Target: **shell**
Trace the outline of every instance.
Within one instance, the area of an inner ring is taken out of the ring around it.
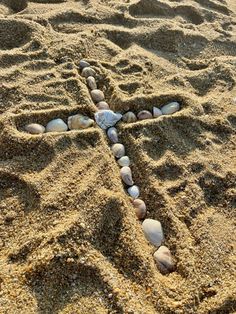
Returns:
[[[112,145],[111,149],[113,153],[116,158],[120,158],[124,156],[125,154],[125,148],[123,144],[117,143],[113,145]]]
[[[127,166],[128,168],[130,165],[130,160],[128,156],[124,156],[119,159],[117,161],[120,166],[123,167]]]
[[[94,120],[93,120],[86,116],[84,116],[80,114],[75,114],[77,115],[70,116],[68,119],[68,125],[70,130],[75,129],[84,129],[88,128],[94,124]]]
[[[62,119],[58,118],[56,119],[54,119],[49,122],[46,127],[46,132],[64,132],[68,130],[68,126],[67,125]]]
[[[150,243],[158,247],[159,247],[164,239],[164,236],[161,224],[158,220],[150,219],[145,219],[143,223],[142,224],[143,231],[146,238]]]
[[[97,86],[95,78],[93,76],[89,76],[88,78],[87,76],[87,81],[86,79],[88,87],[92,90],[98,89],[97,88]]]
[[[167,115],[172,114],[176,112],[180,109],[180,104],[177,102],[172,102],[170,103],[169,103],[163,106],[161,109],[163,115]]]
[[[132,174],[131,169],[127,166],[123,167],[122,167],[120,171],[121,177],[124,183],[130,186],[132,186],[134,183],[132,178]]]
[[[162,272],[166,273],[170,272],[174,270],[174,263],[170,250],[165,246],[160,246],[158,250],[154,253],[154,259],[156,262],[159,268]]]
[[[87,78],[90,76],[93,76],[93,78],[96,74],[95,70],[90,67],[87,67],[83,68],[83,69],[81,74],[83,74],[81,75]]]
[[[144,111],[140,111],[137,116],[139,120],[152,119],[153,115],[152,117],[152,113],[146,110],[142,110]]]
[[[25,131],[31,134],[41,134],[45,132],[45,127],[43,125],[35,123],[32,123],[25,126]]]
[[[135,199],[139,197],[140,193],[138,186],[134,185],[127,189],[129,195],[133,198]]]
[[[157,107],[153,107],[153,117],[156,118],[162,115],[162,111],[158,108]]]
[[[104,101],[100,101],[100,102],[96,104],[96,105],[99,111],[100,110],[109,110],[110,109],[108,104],[106,104],[108,103]]]
[[[115,125],[122,117],[122,115],[118,113],[116,113],[111,110],[102,110],[95,113],[95,118],[96,122],[102,129],[106,129]]]
[[[114,127],[110,127],[107,131],[107,135],[111,142],[114,143],[118,143],[118,133],[116,128]]]
[[[101,90],[97,89],[95,89],[91,91],[91,96],[94,102],[97,103],[103,101],[105,98],[104,94]]]
[[[135,212],[138,219],[143,219],[146,215],[146,205],[143,200],[139,199],[135,199],[133,202],[133,204],[135,208]]]
[[[80,69],[87,68],[85,67],[90,67],[90,65],[87,61],[83,60],[80,60],[79,65]]]
[[[137,117],[136,116],[133,112],[129,111],[130,112],[125,113],[122,118],[123,122],[128,123],[136,122],[137,121]]]

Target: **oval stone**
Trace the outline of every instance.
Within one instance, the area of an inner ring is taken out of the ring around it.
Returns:
[[[133,202],[133,204],[135,208],[135,212],[138,219],[143,219],[146,215],[146,205],[143,200],[139,199],[135,199]]]
[[[180,109],[180,104],[177,102],[172,102],[170,103],[169,103],[163,106],[161,109],[163,115],[168,115],[172,114],[176,112]]]
[[[93,76],[89,76],[88,78],[87,76],[87,81],[86,79],[88,87],[92,90],[97,89],[97,86],[95,78]]]
[[[45,127],[43,125],[35,123],[33,123],[26,125],[25,128],[26,131],[31,134],[41,134],[45,132]]]
[[[152,244],[158,247],[159,247],[164,239],[164,236],[161,224],[158,220],[150,219],[145,219],[143,222],[142,226],[146,239]]]
[[[116,143],[118,142],[118,133],[116,128],[114,127],[110,127],[107,131],[107,135],[111,142]]]
[[[58,118],[59,119],[54,119],[49,122],[46,127],[46,132],[64,132],[68,130],[68,126],[67,125],[62,119]]]
[[[124,156],[119,159],[117,161],[120,166],[123,167],[127,166],[128,168],[130,165],[130,160],[128,156]]]
[[[153,117],[156,118],[162,115],[162,111],[158,108],[157,107],[153,107]]]
[[[125,148],[123,144],[117,143],[118,144],[114,144],[111,149],[112,149],[112,151],[113,153],[116,158],[120,158],[124,156],[125,154]]]
[[[174,270],[174,263],[170,250],[165,246],[160,246],[158,250],[154,253],[154,259],[156,262],[160,270],[165,273],[170,272]]]
[[[137,121],[137,117],[136,116],[133,112],[129,111],[130,112],[125,113],[122,118],[123,122],[128,123],[136,122]]]
[[[152,113],[146,110],[142,110],[144,111],[140,111],[137,116],[139,120],[151,119],[153,118]]]
[[[83,67],[82,74],[81,72],[82,76],[83,76],[87,78],[90,76],[95,76],[96,74],[95,70],[90,67],[85,67],[84,69]]]
[[[95,89],[91,91],[91,96],[94,102],[97,103],[98,103],[104,100],[105,97],[103,92],[101,90]]]
[[[127,189],[129,195],[134,199],[138,198],[140,194],[139,187],[136,185],[134,185]]]
[[[96,104],[96,105],[99,110],[109,110],[110,109],[108,103],[104,101],[101,101]]]
[[[88,62],[84,60],[80,60],[79,65],[80,69],[87,68],[85,67],[90,67],[90,63],[88,63]]]

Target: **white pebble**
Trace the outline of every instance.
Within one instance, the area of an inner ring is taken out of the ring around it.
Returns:
[[[46,127],[46,132],[63,132],[68,130],[68,126],[67,125],[62,119],[58,118],[59,119],[54,119],[49,122]]]
[[[80,69],[87,68],[85,67],[90,67],[90,65],[87,61],[83,60],[82,59],[79,63],[79,64]]]
[[[120,158],[124,156],[125,154],[125,148],[123,144],[117,143],[118,144],[114,144],[111,149],[112,149],[112,151],[113,153],[116,158]]]
[[[160,246],[158,250],[154,253],[154,259],[156,262],[161,271],[165,273],[168,272],[170,272],[174,270],[174,263],[171,254],[170,250],[165,246]]]
[[[162,111],[158,108],[157,107],[153,107],[153,117],[156,118],[162,115]]]
[[[180,104],[177,102],[173,102],[169,103],[165,105],[161,108],[161,111],[163,115],[168,115],[172,114],[176,112],[180,109]]]
[[[164,238],[163,232],[161,224],[158,220],[150,219],[145,219],[143,222],[142,226],[146,239],[152,244],[158,247],[160,246]]]
[[[130,167],[126,166],[124,167],[122,167],[120,171],[121,177],[124,183],[130,186],[132,186],[134,183],[132,177],[132,173]]]
[[[119,159],[117,161],[120,166],[123,167],[127,166],[128,168],[130,165],[130,160],[128,156],[124,156]]]
[[[138,186],[134,185],[127,189],[129,195],[134,199],[138,198],[140,194],[140,192]]]
[[[90,76],[95,76],[96,74],[95,70],[90,67],[85,67],[84,69],[83,67],[82,74],[81,72],[82,76],[83,76],[87,78]]]
[[[99,111],[100,110],[109,110],[110,109],[108,103],[104,101],[101,101],[96,104],[96,105]]]
[[[91,91],[91,96],[94,102],[98,103],[104,100],[105,97],[103,92],[102,91],[98,89],[95,89]]]
[[[25,128],[26,131],[31,134],[41,134],[45,132],[45,127],[43,125],[35,123],[33,123],[26,125]]]
[[[92,76],[88,76],[86,82],[87,80],[87,84],[91,90],[93,90],[97,89],[97,86],[95,78]]]
[[[102,129],[106,129],[115,125],[122,117],[123,116],[119,113],[116,113],[111,110],[100,110],[94,114],[96,122]]]

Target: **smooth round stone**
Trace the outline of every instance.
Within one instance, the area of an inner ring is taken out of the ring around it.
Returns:
[[[58,118],[58,119],[51,120],[47,125],[46,128],[46,132],[64,132],[68,130],[68,126],[67,125],[62,119]]]
[[[122,118],[123,122],[128,123],[136,122],[137,121],[137,117],[136,116],[133,112],[129,111],[130,112],[125,113]]]
[[[150,219],[145,219],[142,224],[143,231],[146,238],[150,243],[158,247],[159,247],[164,239],[164,236],[161,224],[158,220]]]
[[[166,273],[170,272],[174,270],[174,264],[170,250],[165,246],[160,246],[158,250],[154,253],[154,259],[156,262],[159,268],[162,272]]]
[[[139,199],[134,199],[133,202],[133,204],[135,208],[135,212],[138,219],[143,219],[146,215],[146,205],[143,200]]]
[[[105,97],[103,92],[100,90],[96,89],[91,91],[91,96],[94,102],[98,103],[104,100]]]
[[[96,105],[99,110],[109,110],[110,109],[108,103],[104,101],[101,101],[96,104]]]
[[[127,166],[128,168],[130,165],[130,160],[128,156],[124,156],[119,159],[117,161],[120,166],[123,167]]]
[[[126,166],[122,167],[120,171],[121,177],[123,181],[126,185],[132,186],[134,183],[132,177],[132,173],[130,167]]]
[[[31,134],[41,134],[45,132],[45,127],[43,125],[35,123],[31,123],[33,124],[29,124],[25,126],[25,131],[26,131]]]
[[[140,111],[137,116],[139,120],[141,120],[152,119],[153,118],[152,113],[146,110],[142,110],[144,111]]]
[[[83,67],[82,74],[81,72],[82,76],[83,76],[87,78],[90,76],[95,76],[96,74],[95,70],[90,67],[85,67],[84,69]]]
[[[107,135],[111,142],[114,143],[118,143],[118,133],[116,128],[114,127],[110,127],[107,131]]]
[[[112,149],[112,151],[113,153],[116,158],[120,158],[124,156],[125,154],[125,148],[123,144],[117,143],[118,144],[114,144],[111,149]]]
[[[162,111],[158,108],[157,107],[153,107],[153,117],[156,118],[162,115]]]
[[[168,115],[172,114],[176,112],[180,109],[180,104],[177,102],[172,102],[170,103],[169,103],[163,106],[161,109],[163,115]]]
[[[97,86],[95,78],[93,76],[89,76],[86,81],[87,81],[87,84],[90,89],[93,90],[97,89]]]
[[[127,189],[129,195],[134,199],[138,198],[140,194],[140,192],[138,186],[134,185]]]
[[[90,65],[87,61],[83,60],[82,59],[79,63],[80,70],[81,69],[83,69],[87,67],[90,67]]]

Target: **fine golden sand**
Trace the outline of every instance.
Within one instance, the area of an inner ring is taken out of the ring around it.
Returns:
[[[236,170],[236,0],[39,0],[29,1],[27,8],[25,1],[4,0],[0,5],[0,314],[90,314],[117,313],[150,314],[157,313],[172,314],[227,314],[236,312],[236,264],[234,252],[235,238]],[[90,97],[85,80],[77,69],[81,58],[87,59],[96,70],[98,86],[104,92],[111,109],[123,113],[130,109],[136,113],[144,109],[151,110],[173,100],[180,101],[181,110],[174,115],[130,124],[118,123],[120,137],[132,162],[133,177],[148,208],[148,217],[161,221],[165,236],[165,244],[172,251],[176,264],[176,270],[168,275],[161,274],[153,259],[154,248],[145,240],[140,222],[136,219],[134,209],[120,179],[118,166],[112,155],[105,133],[97,125],[85,131],[74,131],[58,134],[29,135],[23,131],[26,124],[36,122],[45,125],[53,118],[62,118],[66,122],[68,115],[81,112],[92,118],[96,109]]]

